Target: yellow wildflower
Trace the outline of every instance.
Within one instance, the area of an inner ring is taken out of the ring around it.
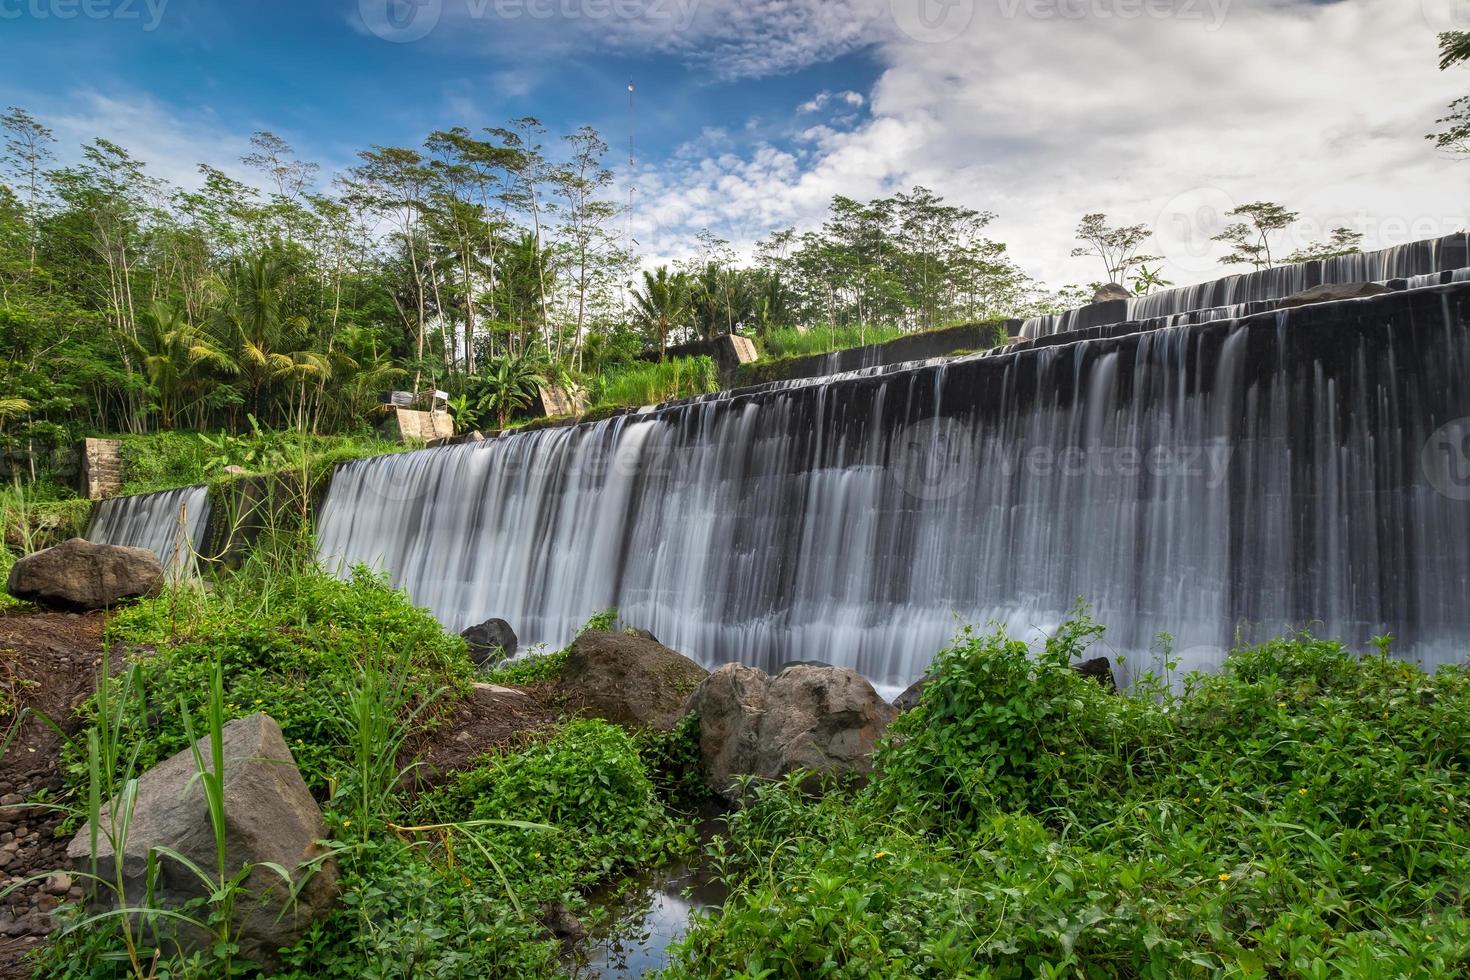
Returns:
[[[888,856],[888,851],[880,850],[875,852],[873,856],[875,860]]]
[[[1232,876],[1228,873],[1221,873],[1217,876],[1219,881],[1223,882],[1228,881]]]
[[[1298,794],[1303,796],[1307,794],[1308,790],[1304,787],[1297,790]]]

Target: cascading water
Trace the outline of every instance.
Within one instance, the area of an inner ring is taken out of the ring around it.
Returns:
[[[1215,665],[1237,638],[1262,639],[1295,626],[1358,643],[1392,631],[1397,653],[1435,663],[1462,657],[1470,627],[1470,437],[1470,286],[1443,286],[1376,297],[829,379],[722,394],[605,421],[350,463],[337,470],[318,520],[319,556],[331,567],[377,565],[453,630],[496,615],[508,619],[526,641],[561,645],[590,614],[609,607],[705,664],[736,660],[767,667],[798,658],[845,664],[888,686],[912,681],[961,624],[997,621],[1028,637],[1059,622],[1079,595],[1092,603],[1114,655],[1126,655],[1125,678],[1155,661],[1157,633],[1168,631],[1183,670]]]
[[[1214,311],[1221,316],[1237,316],[1252,312],[1247,305],[1282,299],[1323,284],[1343,284],[1403,280],[1411,288],[1463,281],[1459,272],[1470,267],[1470,235],[1462,233],[1380,250],[1276,267],[1202,283],[1165,290],[1128,300],[1125,320],[1144,320],[1194,312]],[[1032,339],[1071,331],[1088,325],[1089,308],[1085,307],[1056,315],[1031,318],[1022,325],[1022,335]]]
[[[159,492],[104,499],[97,504],[87,534],[88,540],[97,543],[146,548],[154,552],[162,564],[175,575],[192,566],[193,557],[203,546],[210,510],[207,487],[200,485]]]

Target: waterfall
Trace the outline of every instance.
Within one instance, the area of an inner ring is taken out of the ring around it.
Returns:
[[[1296,264],[1284,265],[1189,286],[1177,287],[1126,301],[1126,313],[1111,319],[1144,320],[1210,310],[1219,314],[1214,318],[1239,316],[1252,311],[1248,306],[1286,298],[1318,285],[1402,281],[1401,285],[1411,288],[1463,281],[1459,273],[1470,268],[1470,235],[1464,233],[1416,242],[1367,253],[1359,253]],[[1091,318],[1098,307],[1084,307],[1061,314],[1031,318],[1022,325],[1022,336],[1037,338],[1095,325]]]
[[[454,631],[495,615],[510,620],[525,641],[561,645],[589,615],[607,607],[706,664],[735,660],[768,668],[796,658],[850,665],[885,686],[913,681],[961,624],[1003,623],[1028,639],[1058,623],[1080,595],[1108,628],[1105,653],[1126,658],[1125,679],[1157,663],[1164,631],[1182,670],[1214,666],[1237,639],[1261,640],[1298,626],[1355,643],[1392,631],[1397,654],[1437,663],[1461,658],[1470,626],[1470,442],[1470,286],[1451,285],[1200,323],[707,396],[603,421],[348,463],[335,472],[317,526],[320,559],[336,570],[358,562],[380,568]]]
[[[86,536],[91,542],[145,548],[155,553],[164,567],[176,575],[192,566],[193,556],[202,549],[210,511],[210,503],[206,486],[200,485],[159,492],[104,499],[97,504]]]

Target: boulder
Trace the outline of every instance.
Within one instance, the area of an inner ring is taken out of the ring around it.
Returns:
[[[1117,301],[1127,301],[1134,298],[1134,294],[1124,287],[1116,283],[1109,283],[1099,287],[1095,292],[1092,299],[1092,303],[1099,303]]]
[[[337,893],[336,865],[321,859],[317,841],[326,835],[322,814],[300,775],[276,721],[259,713],[227,723],[223,728],[224,810],[227,817],[225,872],[232,876],[248,865],[255,866],[244,881],[233,915],[243,957],[268,964],[280,947],[294,943],[312,921],[326,913]],[[138,908],[144,903],[149,850],[167,846],[212,874],[217,872],[216,842],[192,752],[186,748],[138,777],[133,814],[121,855],[125,905]],[[161,857],[154,892],[154,907],[172,909],[208,894],[199,878],[173,859]],[[96,851],[97,871],[107,881],[115,880],[118,857],[108,833],[111,806],[103,810]],[[90,824],[83,826],[66,849],[73,869],[90,872],[93,861]],[[172,939],[185,952],[200,948],[209,941],[202,931],[181,923]],[[287,907],[288,887],[277,873],[261,865],[271,861],[290,871],[299,890],[296,903]],[[91,896],[95,906],[114,907],[117,896],[105,888]],[[207,765],[211,751],[208,737],[198,743]]]
[[[1117,686],[1108,657],[1099,657],[1073,664],[1073,670],[1082,676],[1095,680],[1100,685],[1110,691],[1116,692]]]
[[[659,642],[657,638],[651,631],[640,628],[633,628],[631,627],[624,630],[625,634],[638,637],[655,642]]]
[[[1290,308],[1318,303],[1331,302],[1381,295],[1393,291],[1384,285],[1373,282],[1342,284],[1322,284],[1299,292],[1280,301],[1277,308]]]
[[[628,727],[671,728],[681,715],[683,705],[708,672],[692,660],[654,640],[623,633],[591,631],[582,633],[572,644],[558,684],[558,693],[574,706],[588,714]]]
[[[901,713],[911,710],[918,705],[922,692],[933,679],[929,676],[925,676],[916,681],[897,696],[893,702],[894,707]]]
[[[81,538],[73,538],[60,545],[23,557],[11,568],[7,590],[16,598],[49,607],[75,611],[89,611],[109,608],[126,601],[157,594],[164,584],[165,572],[157,556],[147,549],[93,543]]]
[[[808,769],[815,774],[864,775],[870,770],[872,748],[898,710],[883,701],[869,682],[858,673],[846,668],[800,664],[788,666],[776,676],[739,664],[726,664],[707,677],[691,697],[687,709],[698,714],[701,756],[710,789],[729,800],[734,798],[735,776],[749,775],[776,780],[797,769]]]
[[[518,650],[518,639],[511,625],[503,619],[493,618],[462,631],[460,635],[466,640],[471,658],[477,666],[486,666],[497,661],[514,657]]]

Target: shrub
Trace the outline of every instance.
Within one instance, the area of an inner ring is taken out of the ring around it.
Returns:
[[[408,651],[416,697],[425,698],[442,687],[465,685],[473,672],[462,639],[446,635],[436,621],[380,579],[360,569],[347,582],[313,569],[279,577],[263,573],[222,580],[215,595],[205,596],[187,584],[119,612],[109,623],[108,640],[156,651],[139,659],[144,687],[144,708],[128,724],[141,743],[140,760],[144,769],[188,746],[179,706],[181,700],[196,711],[206,689],[205,680],[216,656],[224,666],[227,716],[234,719],[265,709],[280,723],[308,785],[319,795],[325,795],[328,783],[348,770],[352,757],[336,722],[335,707],[356,678],[359,659],[377,651]]]
[[[890,727],[868,788],[811,802],[797,791],[798,782],[757,788],[754,803],[732,819],[730,840],[713,850],[735,892],[722,913],[703,919],[682,947],[675,978],[746,970],[748,975],[803,976],[1457,976],[1470,969],[1470,920],[1463,910],[1470,873],[1470,811],[1464,799],[1463,775],[1470,763],[1470,671],[1448,667],[1432,675],[1382,654],[1358,658],[1336,644],[1301,635],[1234,652],[1219,675],[1188,678],[1178,693],[1155,683],[1112,696],[1066,667],[1099,631],[1079,616],[1035,652],[1002,633],[965,633],[938,660],[919,706]]]

